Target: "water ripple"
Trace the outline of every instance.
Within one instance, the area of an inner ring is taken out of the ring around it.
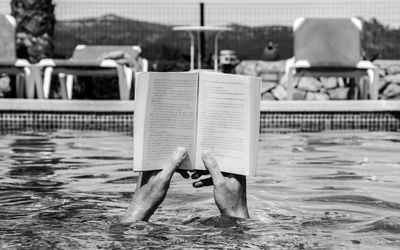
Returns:
[[[388,232],[400,234],[400,217],[396,216],[389,216],[391,217],[387,217],[380,220],[378,220],[367,225],[366,228],[356,231],[358,232],[362,232],[381,231],[386,231]]]
[[[329,202],[342,203],[348,203],[359,204],[368,205],[380,208],[386,208],[400,210],[400,203],[391,202],[373,198],[367,196],[355,195],[336,195],[334,196],[328,196],[305,199],[305,201]]]
[[[249,211],[252,219],[240,220],[219,216],[220,212],[215,204],[211,187],[193,189],[190,182],[177,175],[173,179],[165,201],[148,222],[139,222],[129,226],[120,225],[118,218],[123,214],[132,196],[138,177],[132,170],[133,141],[131,134],[100,131],[84,131],[61,130],[42,132],[31,131],[0,135],[0,249],[317,249],[400,249],[399,189],[400,177],[400,157],[398,153],[400,133],[369,133],[353,131],[327,132],[318,133],[264,134],[260,135],[260,151],[258,155],[258,177],[249,177],[247,187]]]

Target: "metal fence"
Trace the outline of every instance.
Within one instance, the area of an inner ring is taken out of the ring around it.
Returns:
[[[229,1],[212,2],[204,0],[204,25],[225,25],[233,27],[233,31],[223,33],[220,40],[220,49],[234,49],[240,59],[260,59],[262,52],[268,41],[272,41],[279,45],[279,55],[281,59],[290,58],[293,53],[292,23],[295,18],[300,16],[315,17],[349,17],[356,16],[362,18],[364,22],[364,36],[363,45],[366,53],[379,53],[379,58],[388,59],[400,59],[400,16],[398,12],[400,8],[400,0],[343,0],[333,1],[301,0]],[[172,31],[172,26],[183,25],[200,25],[200,3],[184,1],[132,1],[122,0],[110,1],[100,0],[94,1],[62,0],[55,0],[56,5],[55,50],[57,57],[69,57],[77,44],[138,44],[142,46],[144,56],[152,60],[187,60],[189,52],[189,36],[183,32]],[[213,48],[210,35],[205,37],[206,49],[204,53],[206,57],[212,53]],[[0,9],[3,13],[9,13],[9,3],[1,2]]]

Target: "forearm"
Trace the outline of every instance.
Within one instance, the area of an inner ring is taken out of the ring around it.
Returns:
[[[242,207],[244,208],[239,208],[234,210],[224,211],[221,210],[221,214],[224,215],[226,215],[232,217],[246,219],[250,218],[247,207]]]
[[[150,217],[151,217],[155,210],[150,207],[143,202],[140,202],[135,195],[134,196],[125,214],[121,219],[121,223],[126,224],[130,224],[139,221],[148,221]]]
[[[222,215],[226,215],[232,217],[247,219],[250,218],[247,206],[246,197],[245,197],[241,199],[241,201],[228,207],[219,207],[220,211]]]
[[[155,174],[158,172],[145,172],[140,174],[135,193],[125,215],[122,217],[121,222],[126,224],[135,222],[140,221],[148,221],[153,214],[164,199],[167,191],[169,187],[169,181],[161,181]]]
[[[141,221],[147,221],[154,213],[158,207],[164,200],[173,175],[185,159],[187,155],[187,150],[179,146],[175,151],[170,160],[160,168],[163,170],[141,172],[139,175],[134,195],[125,215],[121,218],[121,222],[125,224]]]

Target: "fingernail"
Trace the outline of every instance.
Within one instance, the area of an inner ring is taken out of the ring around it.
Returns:
[[[204,151],[202,154],[203,159],[207,161],[213,161],[215,159],[212,153],[213,152],[206,150],[208,151]]]
[[[176,161],[180,161],[186,158],[187,154],[187,150],[183,147],[177,147],[177,148],[174,153],[173,156],[173,160]]]
[[[207,150],[208,151],[203,151],[202,153],[202,157],[206,159],[210,157],[211,156],[211,152]]]
[[[202,158],[205,163],[206,164],[210,167],[217,166],[217,161],[212,152],[210,151],[203,151],[202,156]]]

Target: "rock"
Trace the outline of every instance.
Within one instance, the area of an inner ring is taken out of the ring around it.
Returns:
[[[287,99],[287,91],[289,84],[297,84],[297,88],[293,89],[293,99],[298,100],[306,99],[309,100],[327,100],[328,98],[334,100],[343,100],[348,99],[352,91],[348,86],[352,79],[340,77],[321,77],[320,79],[312,77],[305,77],[295,78],[295,82],[288,82],[288,76],[285,72],[286,63],[292,59],[287,60],[272,61],[252,60],[245,60],[236,66],[236,73],[245,75],[258,76],[263,79],[261,90],[263,100],[283,100]],[[373,63],[378,66],[379,76],[378,86],[381,99],[393,99],[400,98],[400,60],[377,60]]]
[[[280,74],[278,73],[263,73],[258,76],[261,77],[263,81],[270,81],[278,83],[280,79]]]
[[[263,94],[267,92],[276,87],[277,83],[275,82],[266,81],[262,81],[261,86],[261,94]]]
[[[279,76],[282,75],[285,71],[285,65],[286,61],[285,60],[269,62],[268,61],[254,60],[244,60],[239,63],[235,68],[235,72],[238,74],[263,77],[269,80],[270,80],[270,78],[276,79],[277,82],[279,80]]]
[[[378,83],[378,90],[384,89],[388,83],[384,78],[379,78]]]
[[[384,79],[386,82],[395,83],[400,83],[400,74],[396,74],[392,75],[388,75],[384,77]]]
[[[338,88],[327,90],[327,94],[328,94],[331,100],[343,100],[348,99],[348,96],[350,89],[349,87],[340,87]]]
[[[339,77],[338,79],[337,77],[338,86],[340,87],[344,87],[345,85],[345,83],[343,77]]]
[[[378,68],[378,73],[379,77],[383,77],[387,74],[385,69],[381,68]]]
[[[276,100],[274,96],[271,92],[267,92],[261,95],[261,100]]]
[[[277,85],[271,92],[274,97],[279,100],[282,100],[287,99],[287,94],[288,96],[286,89],[281,85]]]
[[[322,84],[325,89],[332,89],[337,87],[338,85],[338,78],[334,77],[321,77],[320,80]]]
[[[10,81],[10,78],[7,76],[2,76],[0,79],[0,97],[5,97],[3,96],[11,91]]]
[[[395,83],[390,83],[385,89],[382,94],[382,98],[385,99],[391,99],[396,96],[400,96],[400,85]]]
[[[306,92],[298,89],[294,89],[293,91],[293,95],[292,96],[293,100],[305,100],[306,96]]]
[[[316,93],[316,100],[328,100],[330,99],[328,95],[325,93]]]
[[[329,96],[325,93],[319,93],[311,92],[307,92],[306,95],[306,100],[329,100]]]
[[[280,61],[275,61],[271,62],[267,61],[257,61],[256,66],[256,70],[259,74],[270,73],[281,73],[285,72],[285,67],[286,61],[282,60]]]
[[[386,98],[389,100],[400,100],[400,95],[397,95],[390,98]]]
[[[317,92],[321,89],[322,85],[322,83],[314,77],[300,77],[300,78],[297,84],[297,88],[307,91]]]
[[[391,75],[394,74],[399,74],[400,72],[400,64],[392,64],[394,65],[389,65],[386,69],[387,74]]]
[[[239,74],[253,76],[258,76],[257,68],[256,67],[257,61],[252,61],[248,60],[250,61],[243,61],[238,64],[235,69],[236,73]]]

